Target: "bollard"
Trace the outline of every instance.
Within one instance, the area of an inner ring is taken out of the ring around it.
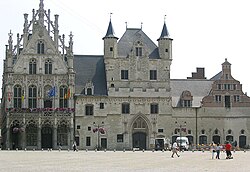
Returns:
[[[114,149],[114,152],[116,152],[116,149]]]
[[[18,148],[16,148],[16,151],[18,151]]]
[[[123,149],[123,152],[125,152],[125,149]]]
[[[35,151],[35,149],[32,150]]]
[[[152,149],[152,153],[153,152],[156,150]]]
[[[95,149],[95,152],[97,152],[97,149]]]
[[[86,152],[88,152],[88,149],[86,149]]]
[[[28,150],[26,149],[25,147],[24,151]]]
[[[162,152],[164,152],[164,149],[162,149]]]
[[[143,149],[142,151],[144,152],[146,150]]]
[[[6,149],[9,151],[10,151],[10,148]]]
[[[104,149],[104,152],[106,152],[106,149]]]

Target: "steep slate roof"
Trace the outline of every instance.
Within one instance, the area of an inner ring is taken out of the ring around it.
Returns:
[[[159,40],[160,39],[165,38],[169,38],[170,37],[165,21],[163,27]]]
[[[212,81],[219,80],[220,79],[222,75],[222,71],[220,71],[220,72],[211,78],[210,80],[214,80]]]
[[[106,76],[105,71],[104,60],[103,55],[74,55],[74,68],[76,73],[75,84],[75,93],[78,94],[82,93],[85,86],[89,81],[93,81],[92,82],[94,86],[94,95],[107,95]]]
[[[142,42],[149,54],[149,58],[159,59],[158,47],[155,44],[141,29],[133,28],[127,28],[125,32],[121,38],[118,43],[118,56],[120,57],[124,57],[126,58],[131,52],[134,42],[139,40]]]
[[[115,37],[115,33],[113,28],[111,20],[110,20],[109,24],[105,37],[102,39],[107,38],[114,38],[118,39],[119,38]]]
[[[191,94],[193,97],[192,106],[194,107],[198,107],[201,105],[200,103],[203,97],[207,96],[209,93],[212,87],[212,85],[214,81],[209,80],[191,79],[171,79],[170,83],[172,100],[172,106],[177,108],[180,97],[183,91],[187,90],[191,92]]]

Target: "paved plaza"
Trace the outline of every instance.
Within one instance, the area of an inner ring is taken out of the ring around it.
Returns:
[[[171,158],[171,152],[169,151],[161,152],[163,151],[154,151],[156,152],[148,151],[143,152],[141,151],[125,151],[127,152],[119,151],[106,151],[108,152],[101,151],[97,152],[93,151],[80,151],[76,152],[70,151],[26,151],[21,150],[17,151],[0,151],[0,172],[10,172],[14,171],[23,172],[37,172],[35,171],[44,172],[79,172],[130,172],[163,172],[170,171],[181,172],[188,171],[193,172],[197,171],[202,172],[204,171],[213,172],[233,171],[240,172],[250,171],[250,164],[249,162],[250,152],[245,152],[241,151],[233,153],[234,160],[225,160],[225,153],[221,153],[221,160],[211,159],[211,153],[207,151],[203,152],[200,151],[196,152],[181,152],[179,157]]]

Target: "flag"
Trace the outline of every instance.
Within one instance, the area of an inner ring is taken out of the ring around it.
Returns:
[[[24,100],[24,90],[22,90],[22,94],[21,99],[23,103]]]
[[[55,86],[51,88],[48,93],[48,97],[54,97],[56,94],[56,90]]]
[[[65,92],[64,99],[69,99],[70,97],[70,89],[69,87],[66,94]]]

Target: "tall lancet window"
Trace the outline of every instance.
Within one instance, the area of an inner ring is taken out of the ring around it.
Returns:
[[[31,59],[29,63],[29,74],[36,74],[36,60],[35,59]]]
[[[45,49],[44,42],[43,41],[39,41],[37,44],[37,53],[40,54],[44,54],[45,51],[43,50]]]
[[[52,74],[52,63],[49,59],[45,61],[45,74]]]
[[[22,104],[21,105],[22,101],[22,91],[21,93],[22,90],[20,85],[16,85],[14,88],[14,98],[13,96],[14,102],[14,108],[21,108]]]
[[[37,108],[37,90],[36,86],[32,85],[29,87],[28,96],[28,107],[31,108]]]

